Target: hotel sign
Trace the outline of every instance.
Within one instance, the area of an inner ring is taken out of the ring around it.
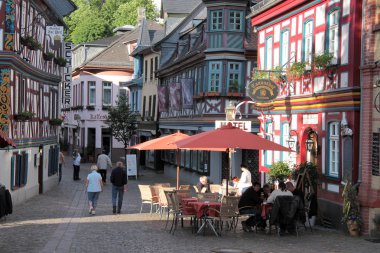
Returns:
[[[256,102],[263,103],[270,102],[277,98],[279,91],[278,85],[271,80],[269,79],[257,79],[249,83],[248,88],[248,95],[252,100]]]
[[[215,129],[217,129],[227,125],[229,123],[233,124],[231,125],[238,128],[242,130],[247,132],[251,132],[251,121],[215,121]]]

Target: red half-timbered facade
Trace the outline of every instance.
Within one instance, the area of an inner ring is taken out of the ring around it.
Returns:
[[[11,189],[14,202],[18,203],[34,195],[45,191],[58,182],[57,172],[59,147],[57,139],[58,125],[52,125],[52,120],[60,118],[59,109],[59,84],[62,79],[63,65],[58,63],[60,58],[63,54],[61,36],[47,36],[47,26],[64,26],[63,17],[77,8],[71,1],[35,0],[7,0],[0,3],[0,92],[1,107],[0,127],[1,135],[9,141],[0,143],[0,162],[2,166],[0,170],[0,183]]]
[[[359,176],[360,105],[360,76],[362,1],[344,0],[265,0],[252,7],[250,16],[253,29],[258,35],[258,70],[276,70],[284,76],[279,80],[275,80],[279,86],[279,96],[270,104],[275,107],[261,116],[261,133],[279,144],[288,145],[291,138],[294,144],[292,153],[265,151],[261,152],[259,165],[270,167],[276,161],[286,161],[293,166],[307,161],[317,164],[320,173],[318,192],[319,215],[323,218],[322,222],[337,227],[341,227],[342,199],[343,182],[348,178],[357,183]],[[322,55],[333,57],[325,67],[316,67],[316,59]],[[289,69],[293,66],[301,66],[302,76],[295,77]],[[307,141],[312,141],[312,148],[307,150]]]

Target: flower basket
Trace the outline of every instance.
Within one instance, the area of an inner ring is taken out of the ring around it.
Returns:
[[[87,108],[85,109],[90,110],[95,110],[95,106],[91,105],[89,105],[85,107]]]
[[[31,50],[37,50],[42,49],[42,47],[40,43],[35,39],[31,36],[20,37],[20,43],[25,46],[29,48]]]
[[[50,125],[56,126],[60,126],[63,122],[63,120],[58,118],[54,118],[49,121]]]
[[[47,52],[49,53],[43,53],[43,59],[46,61],[51,61],[53,58],[54,60],[55,54],[51,52]]]
[[[303,76],[305,72],[306,67],[306,63],[304,62],[294,62],[287,71],[289,81],[290,80],[294,80],[292,81],[300,80]]]
[[[21,112],[17,114],[14,115],[14,119],[17,121],[28,121],[32,119],[35,114],[31,112],[25,111],[26,112]]]
[[[358,184],[353,185],[351,181],[347,180],[342,194],[343,198],[343,212],[342,223],[346,223],[347,225],[348,230],[351,236],[358,236],[360,232],[360,229],[362,222],[360,210],[360,205],[358,195]]]
[[[54,59],[54,63],[61,67],[65,67],[67,63],[66,59],[62,57],[55,57]]]
[[[319,69],[321,70],[326,69],[331,63],[332,58],[333,60],[333,54],[326,52],[322,53],[324,54],[314,55],[313,60],[313,66],[315,69]]]

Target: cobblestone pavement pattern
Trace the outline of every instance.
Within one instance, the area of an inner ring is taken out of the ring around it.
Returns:
[[[72,172],[71,161],[67,160],[63,172],[63,178],[61,183],[49,192],[35,197],[21,204],[14,207],[14,213],[0,222],[0,252],[103,252],[192,252],[203,253],[222,248],[229,249],[239,249],[251,252],[293,252],[335,252],[379,252],[380,244],[373,243],[366,241],[362,238],[352,238],[338,231],[328,231],[321,229],[316,230],[312,233],[308,231],[301,231],[299,237],[291,236],[280,237],[263,233],[244,233],[239,226],[235,232],[225,232],[220,239],[209,233],[205,235],[195,236],[189,228],[179,228],[173,236],[164,229],[164,221],[156,214],[151,215],[147,213],[139,214],[140,202],[140,196],[138,188],[138,183],[147,184],[155,182],[175,182],[166,178],[161,174],[157,174],[149,170],[142,170],[140,180],[130,179],[128,185],[128,191],[125,196],[122,214],[112,215],[111,192],[111,186],[109,180],[100,196],[96,216],[88,216],[87,199],[84,189],[84,179],[89,171],[89,164],[81,164],[81,181],[72,182]]]

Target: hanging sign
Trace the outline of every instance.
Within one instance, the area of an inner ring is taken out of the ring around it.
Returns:
[[[269,79],[256,79],[249,83],[248,88],[248,95],[253,101],[263,103],[270,102],[277,98],[279,91],[278,85],[271,80]]]

